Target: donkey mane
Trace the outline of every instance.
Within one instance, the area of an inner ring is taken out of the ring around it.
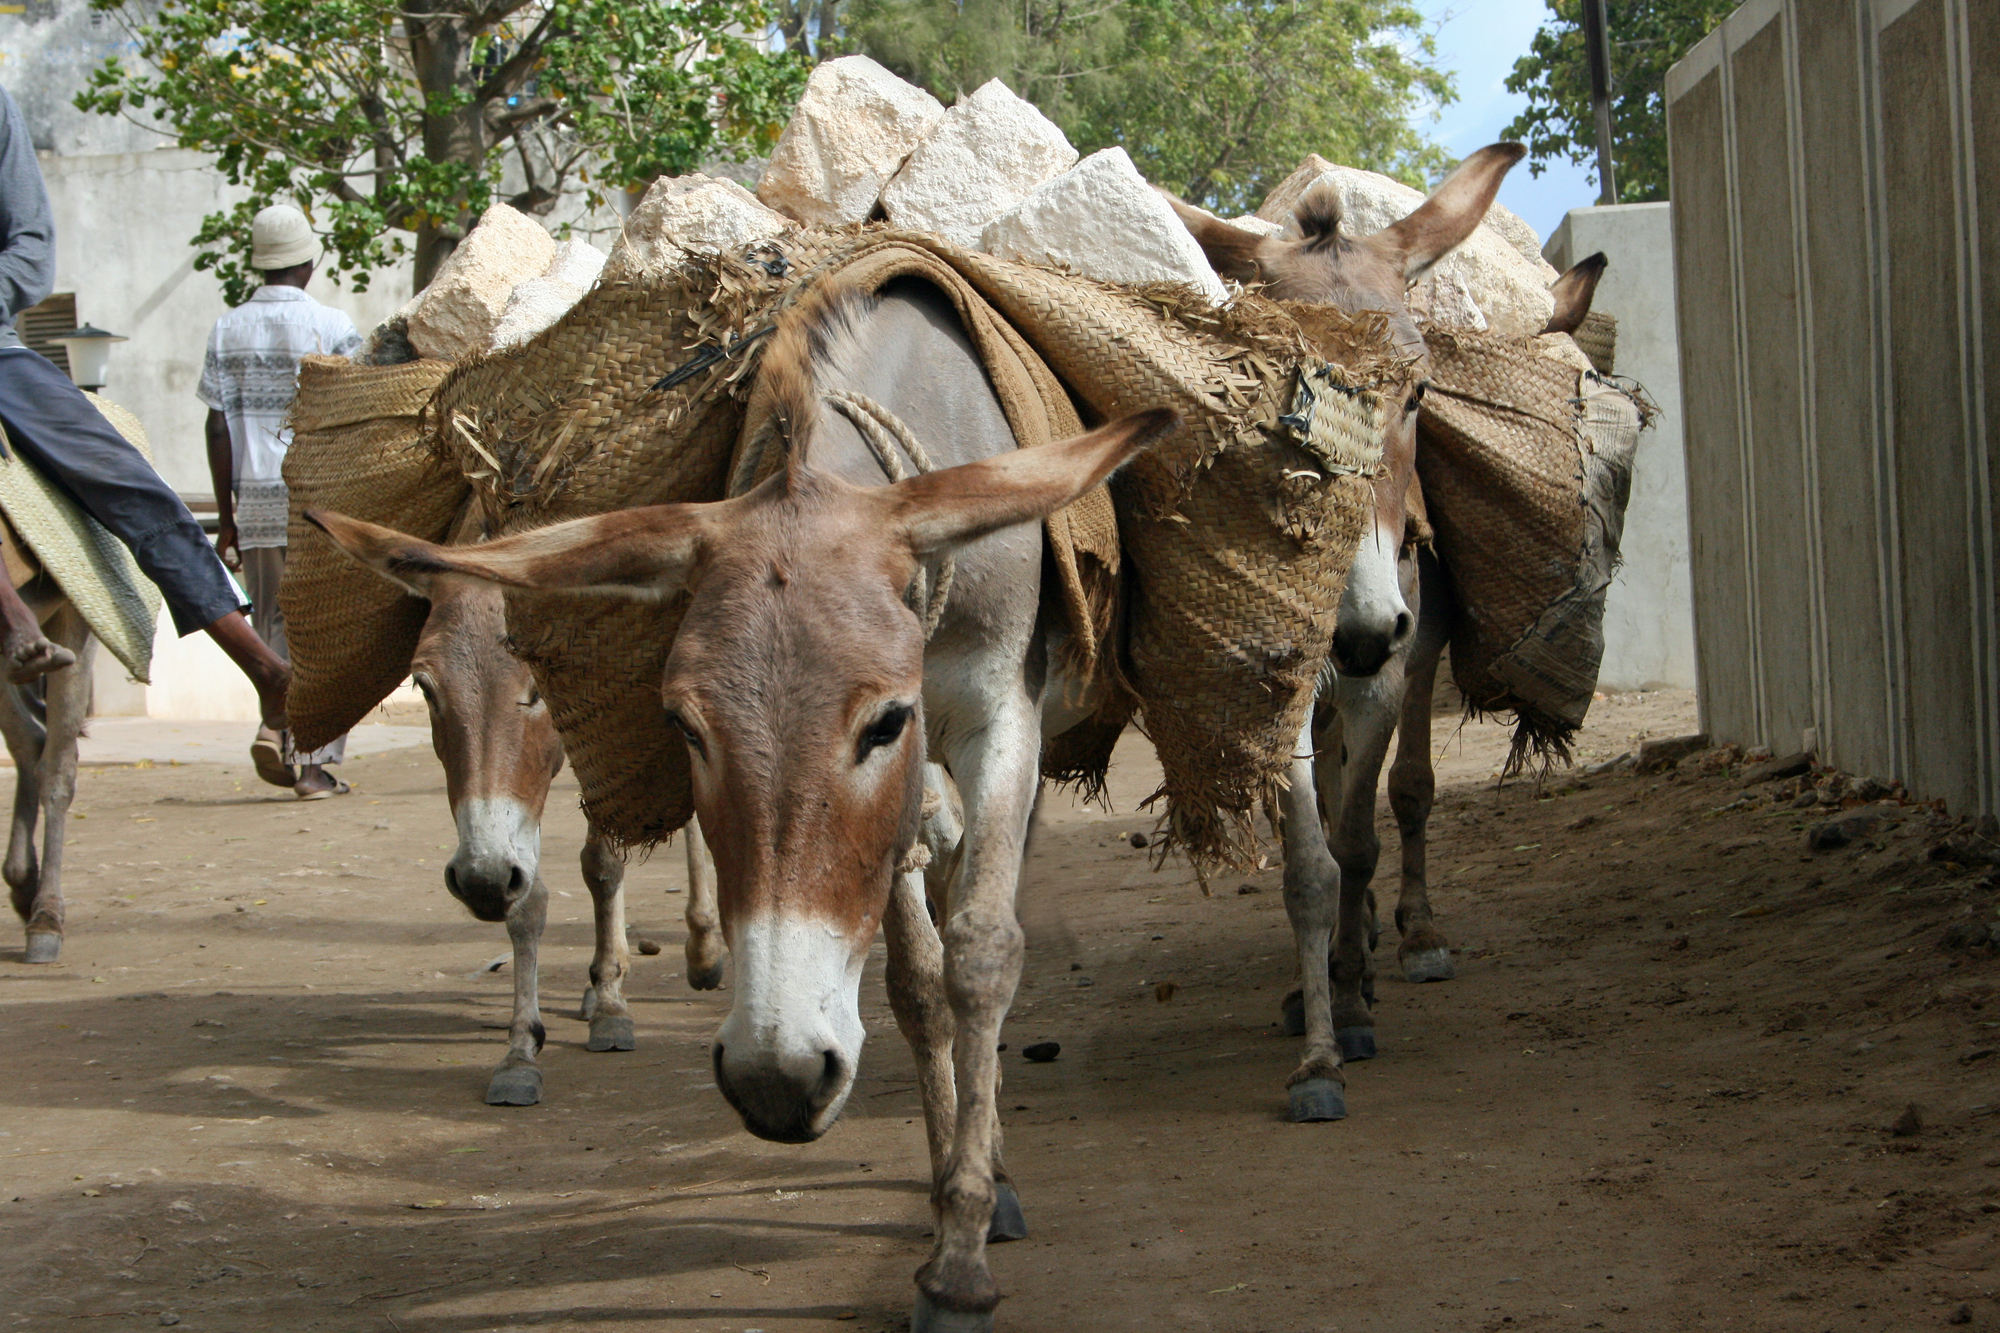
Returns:
[[[1330,182],[1321,181],[1310,188],[1295,208],[1294,218],[1305,252],[1315,253],[1344,246],[1347,240],[1340,235],[1341,203],[1337,192]]]
[[[763,357],[762,374],[771,405],[772,419],[789,460],[788,475],[811,471],[810,451],[821,409],[820,370],[836,360],[836,349],[856,337],[858,320],[876,305],[876,297],[850,283],[831,281],[815,288],[782,316]]]

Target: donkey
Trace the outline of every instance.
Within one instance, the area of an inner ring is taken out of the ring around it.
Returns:
[[[7,702],[0,704],[0,731],[17,772],[12,821],[4,865],[0,865],[15,910],[25,924],[24,963],[53,963],[60,956],[66,907],[61,882],[67,815],[75,793],[78,739],[83,733],[91,695],[88,625],[49,575],[39,572],[16,586],[51,642],[75,655],[73,661],[28,685],[6,685]],[[42,824],[42,851],[36,854],[37,817]]]
[[[411,661],[411,675],[429,707],[434,749],[443,765],[459,842],[443,873],[448,891],[480,921],[505,921],[513,949],[514,1002],[506,1055],[491,1077],[484,1099],[491,1105],[532,1105],[540,1100],[544,1078],[536,1060],[547,1036],[539,1012],[537,953],[546,920],[547,890],[539,874],[540,824],[549,788],[563,761],[562,743],[527,667],[507,652],[503,595],[493,583],[447,574],[415,574],[401,581],[431,605]],[[625,862],[592,825],[580,854],[581,871],[594,905],[595,949],[580,1014],[589,1024],[589,1051],[625,1051],[635,1049],[634,1024],[621,992],[629,967],[622,887]],[[720,983],[719,959],[709,975],[696,972],[697,949],[715,953],[713,874],[698,879],[690,847],[689,982],[702,989]]]
[[[1314,711],[1302,732],[1280,808],[1287,907],[1298,939],[1302,988],[1287,1000],[1287,1028],[1308,1039],[1308,1058],[1291,1084],[1294,1120],[1337,1119],[1345,1113],[1340,1064],[1374,1056],[1371,956],[1377,930],[1371,883],[1381,851],[1374,824],[1377,783],[1392,733],[1402,731],[1388,792],[1401,834],[1402,882],[1395,917],[1400,935],[1399,963],[1410,982],[1449,980],[1454,974],[1448,941],[1435,925],[1427,894],[1425,832],[1436,786],[1429,749],[1431,693],[1453,613],[1447,576],[1435,555],[1413,541],[1411,501],[1422,497],[1415,470],[1418,408],[1425,388],[1426,347],[1403,299],[1408,286],[1474,232],[1489,208],[1506,173],[1525,153],[1521,145],[1502,142],[1474,152],[1411,215],[1373,235],[1352,238],[1342,232],[1338,197],[1330,185],[1317,186],[1299,203],[1293,228],[1271,237],[1233,226],[1175,199],[1173,206],[1218,273],[1283,298],[1384,313],[1396,343],[1415,358],[1400,417],[1384,441],[1384,470],[1375,483],[1375,525],[1356,554]],[[1556,284],[1556,312],[1543,332],[1573,332],[1586,314],[1605,260],[1599,254],[1578,264]]]
[[[736,970],[731,1009],[711,1047],[716,1083],[752,1133],[777,1142],[811,1142],[834,1124],[853,1086],[863,1037],[857,988],[878,925],[887,937],[892,1011],[916,1055],[933,1165],[934,1250],[916,1274],[914,1333],[990,1329],[1000,1294],[986,1261],[989,1231],[1012,1212],[997,1111],[997,1035],[1018,983],[1024,946],[1013,903],[1035,796],[1042,739],[1075,720],[1054,715],[1064,701],[1094,708],[1087,685],[1061,679],[1063,614],[1042,604],[1044,540],[1036,521],[1078,498],[1178,422],[1170,410],[1144,411],[1062,443],[1020,450],[980,362],[945,295],[920,280],[898,280],[871,297],[825,289],[784,316],[762,367],[788,450],[787,466],[740,498],[616,511],[470,547],[438,547],[327,512],[308,515],[353,555],[400,580],[454,572],[516,586],[663,601],[685,591],[688,605],[663,673],[661,701],[688,744],[695,811],[715,857],[720,923]],[[949,771],[963,800],[964,832],[927,875],[916,848],[925,824],[927,754]],[[888,485],[860,421],[871,415],[914,431],[941,468]],[[950,555],[957,573],[934,635],[911,605],[914,583]]]

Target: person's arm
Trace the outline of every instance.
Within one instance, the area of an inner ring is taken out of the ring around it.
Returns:
[[[206,420],[207,458],[219,516],[216,548],[228,569],[239,570],[241,563],[237,532],[233,515],[233,491],[234,469],[233,446],[226,416],[222,411],[210,408]]]
[[[11,325],[20,313],[44,300],[54,288],[54,231],[52,211],[24,117],[4,88],[0,88],[0,324]]]

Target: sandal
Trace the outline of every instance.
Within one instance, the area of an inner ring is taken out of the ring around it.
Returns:
[[[250,749],[253,764],[259,778],[268,784],[283,787],[294,787],[298,780],[297,769],[285,762],[285,752],[288,747],[288,739],[283,731],[266,726],[260,726]]]
[[[305,788],[303,782],[294,786],[296,797],[302,801],[325,799],[333,796],[350,794],[352,789],[349,783],[337,778],[332,778],[333,786],[326,788]]]

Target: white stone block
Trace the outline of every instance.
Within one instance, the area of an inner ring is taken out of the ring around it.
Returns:
[[[774,150],[756,193],[759,200],[801,222],[828,227],[864,221],[873,210],[885,186],[946,111],[925,91],[907,83],[866,56],[846,56],[817,66],[793,115]]]
[[[515,286],[546,271],[555,258],[556,244],[539,223],[503,203],[490,206],[473,229],[440,268],[407,322],[410,343],[425,356],[455,361],[486,351]]]
[[[900,227],[935,233],[965,248],[977,248],[984,225],[1025,198],[1033,189],[1075,165],[1079,155],[1060,129],[997,78],[960,100],[936,124],[881,193],[881,202],[890,222]]]
[[[607,260],[606,253],[586,241],[572,239],[561,243],[557,248],[554,258],[542,277],[563,281],[586,291],[595,283]]]
[[[1281,234],[1285,228],[1278,222],[1269,221],[1254,214],[1249,214],[1226,220],[1229,225],[1256,233],[1261,236],[1271,236]]]
[[[523,343],[562,319],[583,296],[585,288],[559,278],[543,276],[529,279],[516,285],[495,328],[489,350],[499,350]]]
[[[631,280],[644,274],[664,272],[694,253],[714,254],[782,234],[792,224],[734,181],[693,174],[656,181],[627,219],[601,274],[607,280]]]
[[[1554,310],[1548,286],[1557,275],[1535,252],[1532,259],[1499,228],[1522,232],[1532,240],[1532,229],[1510,212],[1494,226],[1497,204],[1470,237],[1432,268],[1405,297],[1413,315],[1442,325],[1532,335],[1538,333]],[[1257,215],[1267,220],[1291,225],[1296,204],[1322,178],[1333,183],[1341,202],[1343,232],[1357,238],[1388,227],[1414,211],[1426,198],[1421,192],[1380,174],[1338,166],[1315,154],[1270,193]]]
[[[989,223],[982,232],[981,248],[999,257],[1060,266],[1100,280],[1119,283],[1178,282],[1196,287],[1219,304],[1227,299],[1227,291],[1198,246],[1164,199],[1143,179],[1123,149],[1116,146],[1091,155],[1069,171],[1038,188],[1014,208]]]

